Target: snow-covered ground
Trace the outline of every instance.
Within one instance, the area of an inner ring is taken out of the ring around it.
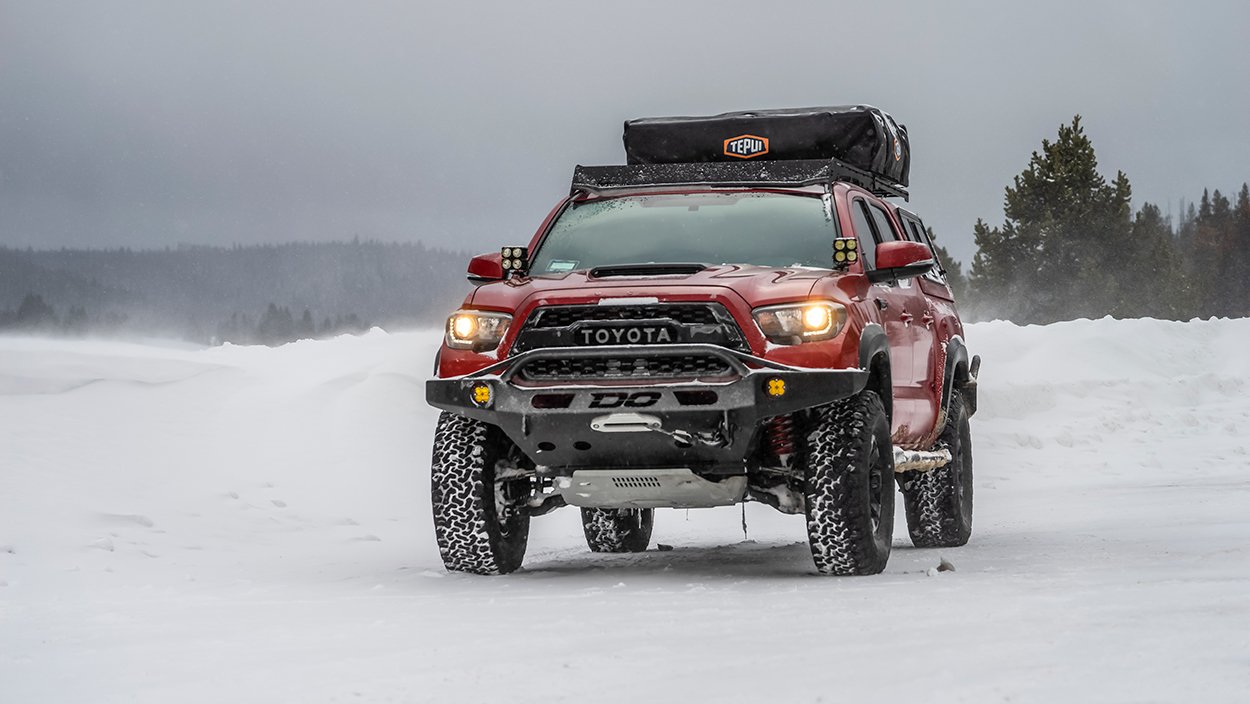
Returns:
[[[745,541],[738,509],[657,512],[655,539],[675,549],[624,556],[590,555],[572,508],[536,520],[524,570],[503,578],[445,574],[432,539],[427,474],[434,413],[422,400],[436,333],[383,334],[269,348],[191,350],[101,342],[0,339],[0,703],[147,702],[770,701],[1250,702],[1250,320],[1179,323],[1099,320],[1029,328],[993,322],[970,327],[969,345],[984,358],[980,412],[973,420],[977,480],[975,534],[967,548],[914,550],[901,523],[887,573],[869,578],[823,578],[813,575],[801,521],[752,504]],[[944,556],[957,570],[930,573]]]

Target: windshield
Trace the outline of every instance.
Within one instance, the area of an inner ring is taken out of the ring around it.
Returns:
[[[770,193],[719,193],[639,195],[574,203],[564,210],[532,258],[531,275],[553,274],[608,265],[650,263],[756,264],[766,266],[802,266],[830,268],[834,227],[821,197]]]

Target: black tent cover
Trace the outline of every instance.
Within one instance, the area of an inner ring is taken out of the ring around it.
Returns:
[[[623,137],[628,164],[653,164],[815,159],[837,159],[904,187],[908,185],[910,153],[906,128],[880,109],[865,105],[842,106],[730,112],[712,116],[644,118],[625,121]]]

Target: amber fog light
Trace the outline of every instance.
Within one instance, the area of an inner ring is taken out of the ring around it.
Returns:
[[[471,390],[471,399],[474,404],[480,407],[486,407],[490,405],[493,397],[493,393],[489,384],[475,384]]]

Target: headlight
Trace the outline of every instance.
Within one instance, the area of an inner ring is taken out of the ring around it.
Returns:
[[[509,314],[464,310],[452,314],[448,319],[445,338],[448,346],[455,349],[471,349],[477,351],[483,351],[496,348],[507,330],[512,319]]]
[[[821,301],[787,304],[761,308],[753,311],[754,318],[764,335],[773,343],[791,345],[807,341],[827,340],[837,335],[843,327],[847,317],[845,308],[837,303]]]

